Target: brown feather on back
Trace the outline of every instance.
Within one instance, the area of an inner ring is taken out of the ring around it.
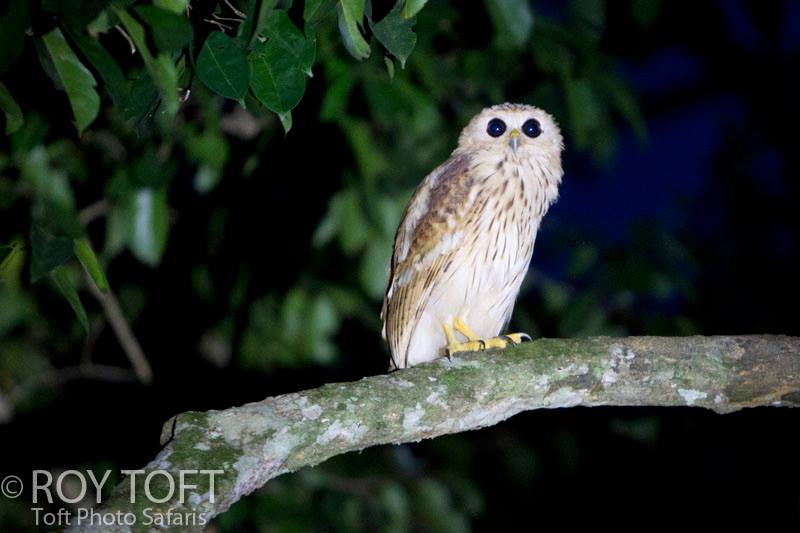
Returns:
[[[449,159],[428,175],[416,189],[403,214],[395,239],[390,271],[381,314],[384,324],[383,335],[393,347],[393,353],[403,353],[420,311],[425,307],[431,284],[427,282],[417,283],[423,276],[429,280],[435,279],[439,271],[447,265],[450,250],[442,250],[425,269],[417,270],[416,266],[429,259],[425,256],[442,242],[444,236],[453,230],[448,223],[448,217],[453,217],[457,220],[464,216],[463,209],[468,200],[473,181],[468,171],[471,161],[470,155],[454,152]]]

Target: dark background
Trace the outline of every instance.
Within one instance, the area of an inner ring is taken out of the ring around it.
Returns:
[[[397,214],[389,225],[375,220],[374,213],[342,215],[344,221],[328,240],[318,236],[333,196],[355,190],[360,205],[392,205],[401,208],[411,188],[453,148],[459,129],[480,108],[500,101],[527,101],[551,110],[567,134],[561,197],[540,228],[530,274],[517,305],[513,324],[538,336],[776,334],[798,335],[798,137],[800,2],[658,2],[654,18],[638,15],[642,2],[608,2],[601,27],[578,16],[562,2],[533,2],[535,24],[522,50],[507,50],[483,3],[432,2],[418,15],[419,44],[392,84],[417,91],[394,110],[381,107],[381,98],[392,104],[380,55],[360,65],[342,50],[334,30],[320,36],[317,65],[288,134],[264,111],[256,114],[259,134],[245,140],[223,128],[229,159],[213,191],[201,195],[194,185],[195,166],[178,156],[169,186],[170,232],[164,256],[156,267],[145,266],[127,250],[102,257],[113,288],[154,368],[153,385],[138,385],[129,375],[123,381],[86,378],[57,371],[75,365],[88,351],[93,362],[126,367],[127,361],[108,325],[86,341],[65,301],[45,285],[20,281],[23,298],[0,292],[0,307],[27,306],[28,313],[0,331],[0,390],[17,391],[13,417],[0,424],[0,472],[25,476],[34,468],[139,468],[156,455],[161,424],[176,412],[219,409],[333,381],[347,381],[384,371],[389,358],[379,336],[379,299],[363,266],[373,244],[349,246],[347,239],[389,247]],[[579,408],[521,414],[492,428],[403,446],[378,447],[274,480],[236,505],[213,526],[224,530],[488,530],[502,524],[639,528],[756,526],[759,530],[793,530],[800,526],[800,415],[788,409],[753,409],[724,416],[691,409]],[[24,109],[35,109],[50,124],[42,142],[72,137],[72,147],[87,163],[84,179],[74,183],[77,205],[85,206],[107,193],[111,163],[95,166],[103,144],[77,138],[62,94],[41,69],[30,44],[3,78]],[[591,55],[577,52],[573,80],[588,80],[597,99],[601,84],[594,76],[610,64],[613,74],[630,88],[647,130],[637,136],[636,120],[611,104],[599,104],[601,120],[581,118],[586,109],[565,97],[569,82],[548,70],[534,52],[540,43],[540,21],[579,35],[587,23]],[[236,112],[237,106],[201,91],[182,114],[186,123],[209,124]],[[0,224],[0,240],[7,242],[26,234],[30,200],[7,196]],[[336,75],[336,61],[357,78],[346,107],[335,117],[320,117]],[[116,133],[133,158],[164,142],[164,133]],[[0,500],[0,526],[29,528],[28,503]],[[427,130],[400,116],[406,106],[430,105],[435,120]],[[102,219],[88,224],[95,247],[103,250],[107,230]],[[361,156],[355,134],[361,126],[369,133],[374,152]],[[86,291],[81,292],[94,325],[102,324],[102,311]],[[323,331],[302,347],[286,331]],[[368,237],[342,236],[360,221],[369,226]],[[2,180],[17,180],[12,163],[0,168]],[[107,117],[93,129],[122,129]],[[432,64],[442,69],[434,83],[425,74]],[[10,154],[13,142],[0,140],[0,149]]]

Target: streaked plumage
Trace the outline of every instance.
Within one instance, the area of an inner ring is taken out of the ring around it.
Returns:
[[[448,159],[420,183],[406,208],[396,234],[389,278],[382,311],[384,337],[388,341],[394,367],[403,368],[443,356],[448,343],[444,328],[459,318],[483,339],[497,336],[508,324],[519,289],[530,261],[539,224],[551,203],[556,200],[562,175],[560,156],[563,145],[559,129],[549,114],[535,107],[518,104],[503,104],[482,110],[462,131],[457,147]],[[533,139],[519,133],[531,118],[541,126],[541,133]],[[508,128],[495,138],[486,131],[491,119],[501,119]]]

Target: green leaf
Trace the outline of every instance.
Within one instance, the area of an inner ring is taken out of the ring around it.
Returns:
[[[306,312],[306,326],[300,336],[307,336],[309,332],[313,332],[313,338],[308,355],[316,362],[322,364],[329,364],[336,354],[337,350],[332,338],[339,329],[341,320],[335,306],[329,297],[321,293],[314,298]]]
[[[572,125],[572,133],[577,148],[582,149],[588,146],[592,131],[599,124],[601,112],[598,106],[598,101],[592,86],[589,80],[565,78],[564,85],[567,109]]]
[[[197,75],[207,86],[220,95],[242,102],[247,93],[250,73],[248,61],[240,42],[227,36],[223,33],[215,31],[211,33],[205,42],[197,59]]]
[[[331,122],[341,117],[346,110],[348,101],[353,89],[355,83],[355,79],[352,73],[348,71],[335,78],[328,88],[322,101],[320,113],[320,120],[324,122]]]
[[[361,259],[359,271],[359,278],[362,287],[369,296],[376,300],[382,296],[385,289],[389,263],[391,258],[391,246],[390,242],[384,242],[379,239],[373,239],[369,243],[364,254]]]
[[[153,79],[161,94],[165,112],[168,118],[172,119],[178,112],[180,105],[177,86],[178,80],[178,75],[176,67],[169,54],[163,53],[157,57],[153,63]]]
[[[186,138],[185,146],[192,159],[207,165],[220,172],[223,170],[229,154],[229,149],[228,144],[223,134],[218,130],[212,128],[208,128],[199,134],[194,133]]]
[[[632,128],[640,142],[645,142],[647,139],[647,127],[642,113],[636,98],[627,86],[622,80],[610,75],[598,76],[597,82],[611,102],[615,109],[619,112]]]
[[[251,48],[256,38],[257,38],[263,33],[263,29],[266,23],[267,19],[275,8],[279,1],[280,0],[261,0],[260,2],[256,2],[257,13],[253,13],[253,23],[250,25],[250,14],[248,14],[248,18],[243,26],[248,26],[248,31],[252,25],[252,34],[248,42],[248,43]],[[247,35],[247,33],[243,33],[243,37]]]
[[[264,34],[269,40],[269,45],[278,48],[282,53],[292,56],[298,68],[311,78],[312,76],[311,68],[314,62],[316,50],[315,40],[306,39],[290,20],[286,11],[280,10],[275,10],[268,17],[264,26]]]
[[[110,8],[119,19],[125,29],[128,33],[136,48],[142,56],[145,63],[152,61],[152,55],[149,49],[146,45],[146,37],[144,29],[140,23],[134,18],[123,8],[124,4],[117,5],[113,4]]]
[[[104,293],[108,292],[109,285],[105,274],[97,259],[96,255],[91,246],[87,238],[74,239],[74,253],[86,271],[90,276],[99,290]]]
[[[12,242],[11,244],[0,246],[0,280],[4,282],[8,282],[3,276],[4,271],[9,267],[16,256],[23,251],[23,246],[18,242]]]
[[[67,237],[57,236],[41,228],[37,225],[34,225],[31,230],[31,259],[30,274],[32,283],[37,281],[50,273],[57,267],[69,260],[73,253],[73,239]]]
[[[543,280],[540,282],[542,301],[546,310],[551,313],[561,313],[566,307],[570,300],[570,290],[567,284],[549,280]]]
[[[175,174],[177,165],[175,158],[165,158],[159,154],[154,146],[147,146],[129,165],[131,184],[137,188],[146,187],[158,189],[167,187]]]
[[[533,47],[533,57],[539,69],[549,74],[563,76],[570,76],[573,71],[577,61],[575,52],[557,39],[550,35],[542,28],[537,34],[536,46]]]
[[[96,84],[94,76],[81,62],[69,46],[60,30],[56,28],[42,38],[52,60],[58,76],[66,91],[77,123],[79,134],[93,122],[99,112],[100,100],[99,96],[94,88]]]
[[[315,231],[312,242],[315,247],[320,248],[329,243],[334,237],[338,236],[340,249],[348,256],[352,256],[361,250],[369,241],[369,223],[366,219],[362,210],[362,205],[355,190],[349,188],[338,192],[331,198],[327,212]]]
[[[172,12],[179,15],[185,14],[190,0],[153,0],[153,4],[158,7]]]
[[[90,63],[103,81],[104,87],[115,105],[123,106],[130,91],[129,83],[116,61],[97,39],[91,37],[85,33],[67,30],[70,37]]]
[[[176,13],[150,5],[143,5],[135,8],[136,12],[150,28],[154,43],[160,51],[167,52],[183,48],[189,44],[193,35],[192,27],[185,15]]]
[[[295,107],[302,98],[305,90],[306,76],[298,67],[293,57],[289,55],[280,47],[270,45],[271,40],[264,43],[258,43],[249,56],[251,86],[256,97],[271,110],[277,113],[286,113]]]
[[[19,164],[21,179],[30,187],[33,198],[31,216],[37,226],[55,236],[76,238],[82,235],[84,230],[78,219],[73,192],[69,182],[68,175],[63,168],[51,166],[51,157],[43,145],[37,145],[19,157]]]
[[[573,0],[571,7],[573,13],[578,22],[585,28],[589,30],[594,36],[599,37],[605,27],[606,21],[606,5],[605,0]]]
[[[390,167],[386,154],[377,147],[374,139],[375,133],[372,127],[364,121],[356,120],[349,120],[344,125],[346,134],[356,160],[360,175],[365,179],[368,186],[374,186],[380,174],[387,171]]]
[[[413,17],[424,7],[428,0],[405,0],[403,7],[402,14],[404,18],[409,19]]]
[[[281,123],[284,130],[285,134],[288,134],[292,127],[292,115],[290,110],[285,113],[278,113],[278,117]]]
[[[55,18],[57,18],[62,26],[67,26],[77,28],[85,27],[98,17],[112,0],[44,0],[41,2],[43,10]]]
[[[23,127],[11,137],[11,146],[14,153],[19,154],[24,154],[40,146],[51,131],[52,126],[41,114],[33,113],[26,117]],[[0,203],[3,203],[1,197]],[[42,151],[45,148],[41,147]]]
[[[575,249],[568,268],[568,277],[576,279],[587,274],[597,263],[598,253],[597,249],[594,245],[586,244],[579,244]]]
[[[6,260],[10,258],[17,250],[15,246],[9,245],[0,245],[0,270],[2,270],[2,267]]]
[[[373,33],[380,43],[393,55],[400,60],[401,68],[404,68],[406,60],[413,50],[417,40],[417,35],[411,30],[416,22],[414,18],[406,19],[401,13],[403,0],[399,0],[392,10],[380,21],[374,24],[370,22]]]
[[[306,39],[303,35],[290,21],[286,12],[281,10],[276,10],[269,14],[262,27],[267,41],[256,43],[248,58],[250,65],[250,83],[256,97],[271,110],[279,114],[285,114],[297,105],[301,99],[305,90],[306,76],[310,76],[315,54],[315,41]]]
[[[225,164],[229,154],[229,146],[223,134],[219,130],[208,128],[199,134],[191,130],[191,134],[186,137],[185,144],[188,153],[193,161],[199,163],[193,184],[199,193],[204,194],[212,190],[218,183],[222,176]]]
[[[177,88],[177,73],[175,66],[170,57],[164,54],[154,58],[147,46],[145,31],[141,24],[122,8],[112,4],[111,8],[117,16],[137,48],[151,77],[154,84],[158,89],[168,118],[173,118],[179,109],[179,104]],[[133,85],[131,93],[135,91],[137,85]]]
[[[222,176],[220,172],[205,164],[201,164],[198,168],[195,174],[193,183],[196,190],[201,194],[206,194],[212,190],[219,182]]]
[[[111,209],[106,218],[105,240],[103,253],[106,258],[112,258],[125,249],[130,243],[132,232],[132,224],[131,207],[127,205],[112,205]]]
[[[366,219],[362,210],[362,204],[359,200],[357,192],[348,188],[335,198],[331,208],[335,210],[339,223],[339,245],[345,254],[352,256],[361,250],[369,241],[369,223]]]
[[[21,110],[11,94],[3,83],[0,81],[0,109],[2,109],[6,118],[5,132],[7,135],[15,132],[24,124],[24,118]]]
[[[155,85],[152,78],[146,68],[132,74],[131,79],[129,92],[122,108],[125,118],[136,125],[140,126],[152,117],[153,113],[157,107],[160,100],[160,94],[159,89]]]
[[[361,25],[364,17],[366,1],[364,0],[340,0],[339,4],[343,11],[357,24]]]
[[[254,0],[247,2],[247,10],[245,19],[243,23],[238,26],[236,36],[239,38],[245,43],[250,43],[250,42],[254,35],[254,30],[257,16],[258,16],[257,8],[260,8],[259,2]],[[262,1],[260,5],[264,5]]]
[[[53,270],[50,275],[50,279],[72,308],[79,320],[86,334],[89,335],[89,321],[85,310],[81,302],[74,282],[70,272],[66,267],[62,265]]]
[[[166,191],[161,189],[143,188],[137,192],[133,198],[131,213],[131,221],[130,248],[135,257],[153,268],[159,264],[165,250],[168,233],[168,208]]]
[[[363,21],[365,0],[341,0],[337,5],[338,26],[343,43],[350,54],[358,60],[366,59],[370,54],[370,48],[369,43],[365,40],[358,26]]]
[[[395,67],[394,63],[391,58],[387,57],[389,56],[384,56],[384,62],[386,66],[388,74],[390,79],[393,79],[395,75]]]
[[[52,165],[51,157],[44,145],[37,143],[21,153],[19,157],[19,167],[22,180],[32,188],[35,196],[47,198],[69,207],[74,207],[74,195],[69,183],[68,175],[63,170]]]
[[[116,16],[111,13],[107,10],[100,12],[96,18],[84,26],[88,34],[96,37],[102,34],[107,33],[113,29],[119,22]],[[70,27],[66,27],[67,33],[74,33]],[[80,29],[80,26],[75,27]]]
[[[305,22],[313,27],[329,16],[334,14],[337,2],[334,0],[307,0],[304,2],[303,17]]]
[[[496,41],[500,48],[521,48],[529,38],[533,24],[533,16],[528,0],[485,0],[487,7],[495,29]]]

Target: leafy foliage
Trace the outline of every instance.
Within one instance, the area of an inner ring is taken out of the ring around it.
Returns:
[[[194,167],[194,190],[209,195],[229,172],[251,173],[256,155],[238,167],[230,165],[231,135],[250,138],[263,129],[271,110],[286,133],[293,125],[292,111],[300,104],[315,70],[322,73],[326,86],[320,108],[320,120],[337,124],[354,156],[355,170],[333,195],[312,239],[318,253],[339,253],[354,266],[354,280],[340,279],[344,287],[355,282],[360,294],[322,314],[318,298],[307,298],[308,287],[260,306],[284,317],[266,328],[254,302],[247,338],[262,347],[274,330],[293,331],[286,324],[305,321],[298,331],[317,331],[323,336],[304,347],[293,333],[280,342],[283,352],[313,358],[334,352],[331,342],[343,320],[372,313],[363,303],[381,298],[393,232],[415,180],[445,156],[450,142],[441,135],[443,103],[457,106],[465,119],[484,103],[508,99],[497,89],[522,74],[520,60],[536,67],[541,78],[533,91],[516,97],[534,100],[568,120],[574,145],[607,159],[614,148],[611,114],[617,112],[644,138],[645,128],[634,98],[608,65],[596,42],[605,25],[605,9],[591,2],[574,2],[570,20],[556,21],[535,15],[528,2],[486,2],[495,30],[495,58],[466,49],[456,64],[437,61],[432,45],[438,19],[457,16],[444,4],[422,19],[422,40],[417,41],[417,17],[426,3],[400,0],[382,14],[367,0],[309,0],[296,7],[284,2],[221,2],[191,9],[185,1],[93,2],[80,10],[71,4],[43,8],[57,22],[29,38],[45,72],[65,94],[84,146],[101,148],[99,163],[108,171],[101,206],[106,228],[101,253],[97,258],[74,199],[83,179],[98,172],[67,136],[59,139],[26,99],[19,106],[14,83],[0,82],[0,100],[13,150],[4,164],[11,171],[16,167],[31,196],[29,240],[31,282],[44,279],[75,257],[101,291],[109,289],[104,269],[125,250],[149,268],[160,265],[170,245],[174,180],[181,164]],[[24,2],[12,1],[0,20],[0,25],[19,37],[2,50],[2,66],[12,68],[27,48],[15,28],[39,15]],[[235,116],[213,94],[238,102],[241,123],[224,129],[221,120]],[[385,49],[386,57],[371,60],[372,40]],[[82,322],[85,313],[71,294],[67,297]],[[398,77],[391,56],[405,69],[411,56],[409,71]],[[339,43],[359,63],[342,56],[335,40],[338,27]],[[352,110],[356,101],[367,107],[368,118]],[[400,176],[395,161],[411,163]],[[66,296],[67,278],[61,274],[59,288]],[[526,46],[535,33],[536,47]]]
[[[18,130],[22,125],[24,121],[23,115],[21,110],[16,102],[3,84],[0,82],[0,106],[5,114],[6,118],[6,125],[5,134],[11,134]]]
[[[402,14],[402,6],[398,3],[387,16],[375,24],[371,23],[370,26],[377,40],[393,55],[399,59],[403,68],[408,57],[413,50],[417,39],[416,35],[412,29],[415,23],[413,18],[406,19]]]
[[[99,112],[100,98],[94,88],[96,82],[90,71],[83,65],[69,46],[60,30],[54,29],[42,38],[59,79],[66,91],[77,123],[78,131],[81,132],[93,122]]]
[[[222,96],[242,102],[248,90],[249,82],[249,68],[246,55],[240,43],[219,31],[214,31],[208,37],[197,59],[197,73],[199,78],[210,88]]]
[[[569,146],[601,163],[611,158],[620,121],[644,138],[646,131],[637,103],[600,45],[606,14],[578,1],[565,17],[549,18],[528,1],[488,1],[477,6],[494,31],[481,42],[462,37],[458,3],[405,0],[380,5],[369,0],[235,1],[190,2],[186,0],[55,2],[10,1],[0,13],[0,105],[5,135],[0,143],[0,369],[0,391],[15,390],[15,410],[34,403],[38,377],[56,361],[75,364],[103,334],[104,310],[87,296],[89,284],[117,298],[133,328],[176,338],[211,364],[268,373],[281,368],[342,365],[342,352],[375,353],[380,349],[378,312],[395,228],[415,184],[452,150],[460,126],[483,106],[509,100],[532,101],[553,112],[564,126]],[[269,517],[300,527],[280,502],[297,492],[316,491],[323,495],[327,516],[340,515],[342,527],[374,519],[402,531],[418,507],[429,527],[456,530],[481,509],[480,496],[467,486],[428,477],[397,482],[385,480],[360,504],[337,488],[335,475],[274,483],[271,493],[257,496],[277,511]],[[625,296],[647,291],[610,279],[615,269],[595,269],[598,252],[575,246],[573,278],[557,281],[544,278],[527,294],[544,309],[544,324],[563,334],[621,332],[617,313],[635,314],[637,299]],[[660,265],[639,265],[621,252],[620,265],[643,268],[640,278],[660,283],[658,298],[690,298],[690,288],[658,277]],[[221,519],[230,530],[264,519],[263,510],[252,510],[248,516]],[[181,313],[194,313],[188,321],[171,307],[161,315],[162,295],[181,293]],[[540,327],[521,307],[518,321],[533,333]],[[269,267],[288,265],[272,281]]]

